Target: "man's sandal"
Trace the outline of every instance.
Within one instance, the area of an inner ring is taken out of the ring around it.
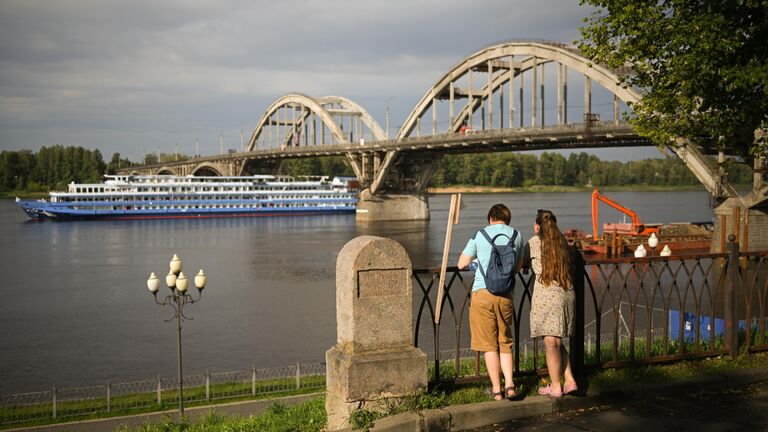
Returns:
[[[504,399],[505,391],[503,390],[497,392],[493,392],[492,389],[488,388],[489,389],[486,389],[484,393],[493,399],[499,401]]]
[[[565,394],[561,391],[554,391],[554,390],[549,383],[546,387],[540,387],[538,390],[539,395],[547,396],[551,398],[559,398],[563,396]]]

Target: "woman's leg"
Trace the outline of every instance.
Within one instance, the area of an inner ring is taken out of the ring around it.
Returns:
[[[546,354],[546,361],[550,378],[552,391],[558,393],[562,392],[562,386],[560,380],[561,369],[563,364],[561,348],[561,338],[553,336],[544,336],[544,342]]]
[[[564,385],[569,386],[573,386],[576,384],[575,379],[572,372],[571,367],[569,356],[567,351],[562,344],[560,347],[562,362],[565,365],[564,372],[565,381],[564,379]]]

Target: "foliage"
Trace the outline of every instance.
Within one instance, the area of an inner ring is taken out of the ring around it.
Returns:
[[[88,150],[81,147],[66,147],[57,145],[52,147],[43,147],[35,154],[28,150],[12,151],[3,151],[0,155],[0,191],[19,190],[26,190],[35,191],[52,188],[64,189],[69,182],[98,182],[106,167],[101,154],[98,150]]]
[[[535,155],[515,153],[494,153],[455,155],[448,155],[441,162],[432,182],[436,186],[461,185],[474,185],[504,187],[529,187],[535,185],[594,186],[642,185],[663,186],[671,185],[680,186],[697,186],[701,184],[684,163],[675,158],[659,159],[648,159],[623,163],[615,161],[602,161],[596,156],[583,152],[570,154],[568,158],[558,153],[543,152],[538,159]],[[746,164],[728,164],[728,178],[733,184],[749,184],[752,180],[752,171]]]
[[[306,158],[298,159],[284,160],[280,168],[280,173],[293,176],[321,175],[333,177],[334,176],[354,176],[354,172],[344,156],[336,156],[334,157]]]
[[[578,46],[591,60],[616,68],[632,65],[632,72],[621,77],[619,85],[639,88],[644,94],[642,101],[632,106],[635,115],[630,121],[640,134],[647,136],[660,146],[665,146],[675,137],[684,137],[703,145],[728,146],[734,153],[745,155],[749,149],[753,155],[766,154],[766,145],[755,144],[754,130],[766,126],[768,112],[768,2],[764,0],[670,0],[648,1],[624,0],[581,0],[581,4],[598,8],[585,21]]]

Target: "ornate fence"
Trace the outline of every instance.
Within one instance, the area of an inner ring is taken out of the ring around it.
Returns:
[[[576,332],[569,340],[573,371],[580,376],[586,368],[618,367],[739,353],[768,350],[766,319],[768,315],[768,251],[740,253],[738,244],[730,241],[727,253],[661,257],[585,260],[580,252],[572,254],[576,299]],[[469,354],[468,312],[471,280],[469,274],[452,267],[447,270],[444,302],[439,325],[435,325],[435,304],[439,269],[414,269],[415,311],[416,315],[415,344],[440,355],[430,355],[433,363],[430,381],[435,382],[443,380],[469,381],[487,379],[477,353]],[[531,375],[545,373],[541,341],[529,339],[528,323],[534,276],[527,268],[517,275],[513,322],[515,341],[514,365],[516,374]]]

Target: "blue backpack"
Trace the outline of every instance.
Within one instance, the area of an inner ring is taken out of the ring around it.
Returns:
[[[518,231],[514,230],[511,238],[505,234],[501,233],[491,238],[485,229],[479,230],[492,247],[487,270],[483,270],[482,266],[479,266],[480,273],[484,279],[487,291],[495,295],[504,295],[511,292],[514,288],[517,264],[517,252],[515,246],[515,241],[518,235]],[[501,236],[509,238],[507,245],[496,245],[495,240]]]

